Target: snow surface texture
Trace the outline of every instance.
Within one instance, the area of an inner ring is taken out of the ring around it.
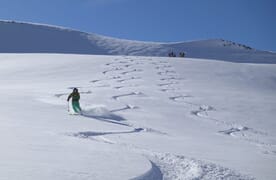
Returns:
[[[3,106],[0,110],[0,138],[1,142],[0,155],[0,179],[6,180],[21,179],[25,180],[36,179],[44,180],[49,179],[65,180],[74,179],[111,179],[158,180],[233,179],[276,179],[276,126],[275,119],[276,95],[276,64],[244,64],[207,60],[195,59],[119,56],[67,55],[45,54],[1,54],[0,59],[0,87],[1,101]],[[81,95],[82,115],[70,115],[66,99],[73,87],[78,87]]]
[[[0,21],[0,37],[1,41],[0,46],[0,52],[5,53],[60,53],[83,54],[118,55],[154,56],[167,56],[169,52],[174,51],[177,55],[181,52],[185,52],[187,57],[193,58],[214,59],[234,62],[255,63],[276,63],[276,53],[258,50],[233,42],[220,39],[216,39],[196,41],[172,43],[159,43],[136,41],[118,39],[89,33],[82,32],[75,30],[59,27],[40,24],[34,24],[10,21]]]

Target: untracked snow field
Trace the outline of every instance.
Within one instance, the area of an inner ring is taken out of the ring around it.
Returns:
[[[0,90],[2,107],[0,109],[0,180],[87,180],[114,180],[126,179],[141,180],[244,179],[261,179],[272,180],[276,178],[276,64],[257,64],[235,63],[203,59],[143,57],[133,56],[106,56],[59,54],[0,54]],[[82,115],[72,115],[71,109],[66,100],[73,87],[79,88],[81,99]]]

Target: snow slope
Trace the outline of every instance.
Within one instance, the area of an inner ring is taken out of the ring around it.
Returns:
[[[173,43],[159,43],[135,41],[119,39],[93,34],[78,31],[66,28],[59,27],[40,24],[34,24],[10,21],[0,21],[0,40],[1,38],[0,49],[0,53],[62,53],[85,54],[112,55],[125,55],[148,56],[167,56],[169,52],[173,51],[178,55],[179,52],[185,51],[187,57],[209,59],[214,59],[235,62],[260,63],[271,63],[275,64],[276,60],[276,53],[257,50],[244,45],[220,39],[216,39],[196,41]]]
[[[24,179],[56,179],[60,180],[79,179],[133,179],[138,180],[213,179],[265,179],[272,180],[276,178],[276,124],[275,120],[276,94],[276,64],[258,64],[234,63],[202,59],[190,59],[131,56],[111,56],[44,54],[0,54],[0,90],[2,106],[0,110],[0,139],[1,143],[0,154],[0,180]],[[68,115],[66,99],[73,87],[78,87],[81,94],[81,105],[83,109],[83,115]]]

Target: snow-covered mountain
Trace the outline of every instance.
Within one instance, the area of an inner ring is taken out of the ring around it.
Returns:
[[[118,180],[193,180],[197,179],[210,180],[234,180],[249,179],[272,180],[276,179],[276,112],[276,64],[258,64],[234,63],[211,60],[183,58],[127,56],[108,56],[57,54],[0,54],[0,90],[2,107],[0,109],[0,180],[7,180]],[[81,98],[82,115],[70,115],[67,110],[69,105],[66,100],[73,87],[79,87]]]
[[[148,56],[167,56],[169,52],[173,51],[178,55],[179,52],[185,52],[187,57],[207,59],[213,59],[236,62],[259,63],[276,63],[276,53],[257,50],[250,47],[229,41],[218,39],[172,43],[165,43],[147,42],[127,40],[120,39],[82,32],[66,28],[40,24],[24,23],[9,21],[0,21],[0,53],[64,53],[83,54],[106,55],[125,55]]]

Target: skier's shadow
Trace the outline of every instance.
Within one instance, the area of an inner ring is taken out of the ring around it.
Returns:
[[[126,119],[124,117],[117,115],[112,112],[109,111],[105,108],[101,107],[97,107],[95,108],[83,110],[82,111],[81,115],[85,117],[86,117],[109,123],[125,126],[129,127],[133,127],[132,126],[126,123],[122,123],[121,121],[125,121]]]

